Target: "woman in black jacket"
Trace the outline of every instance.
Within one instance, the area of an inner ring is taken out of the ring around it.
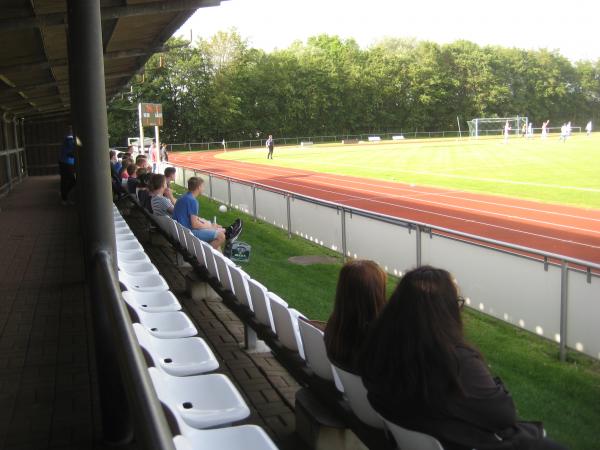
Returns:
[[[480,353],[465,341],[460,310],[464,302],[451,275],[447,271],[425,266],[409,272],[403,277],[388,303],[371,328],[359,359],[359,368],[372,405],[385,419],[409,429],[423,432],[438,438],[446,450],[463,449],[557,449],[565,448],[545,437],[541,423],[518,421],[512,397],[499,379],[492,376]]]

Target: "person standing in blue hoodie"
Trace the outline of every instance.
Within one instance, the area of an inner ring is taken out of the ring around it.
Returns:
[[[76,181],[75,166],[75,142],[72,130],[70,127],[64,140],[60,151],[59,160],[60,186],[61,201],[63,205],[74,204],[69,198],[69,194],[75,185]]]

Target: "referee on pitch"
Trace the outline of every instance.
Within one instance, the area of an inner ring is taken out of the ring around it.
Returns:
[[[269,135],[269,136],[266,142],[266,146],[268,150],[268,154],[267,159],[273,159],[274,141],[272,135]]]

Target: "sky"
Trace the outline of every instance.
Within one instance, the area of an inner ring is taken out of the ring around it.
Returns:
[[[305,41],[307,37],[324,33],[354,39],[365,48],[382,37],[408,37],[445,43],[460,39],[470,40],[481,45],[498,45],[531,49],[545,48],[556,50],[573,61],[600,58],[600,46],[596,38],[600,22],[600,0],[526,0],[514,1],[480,0],[296,0],[225,0],[217,7],[200,8],[175,34],[189,38],[191,29],[194,37],[211,37],[215,32],[234,27],[255,47],[269,51],[275,48],[284,48],[297,39]]]

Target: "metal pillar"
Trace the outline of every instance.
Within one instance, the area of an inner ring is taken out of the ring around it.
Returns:
[[[230,209],[232,204],[231,199],[231,180],[229,179],[227,179],[228,187],[228,207],[230,207]]]
[[[256,186],[254,185],[252,186],[253,204],[253,217],[256,222],[257,219],[256,198]]]
[[[559,355],[562,362],[566,361],[567,351],[567,324],[568,302],[568,267],[566,261],[561,261],[561,290],[560,313],[560,350]]]
[[[422,265],[422,242],[421,229],[420,225],[416,225],[416,266],[419,267]],[[409,230],[410,232],[410,227]]]
[[[292,233],[291,214],[290,195],[287,195],[287,222],[288,238],[292,238]]]
[[[10,157],[10,153],[6,153],[6,170],[7,180],[8,192],[12,191],[12,174]],[[4,134],[4,146],[5,150],[9,150],[10,145],[9,143],[7,122],[2,117],[2,122]]]
[[[101,294],[105,288],[97,275],[100,253],[106,254],[115,262],[115,237],[113,221],[112,200],[108,148],[108,138],[100,0],[67,0],[68,18],[69,64],[72,116],[76,131],[78,150],[78,181],[80,192],[78,205],[83,238],[87,280],[90,294],[101,408],[103,439],[110,444],[128,443],[134,435],[127,399],[115,353],[116,344],[113,339],[106,301]]]
[[[22,169],[21,152],[16,152],[15,157],[17,168],[17,174],[19,182],[23,181],[22,180]],[[19,139],[18,133],[17,118],[13,119],[13,130],[15,147],[16,149],[20,148],[20,144]]]
[[[348,260],[347,241],[346,218],[346,211],[342,207],[341,212],[341,222],[342,244],[342,249],[343,261],[345,262]]]

